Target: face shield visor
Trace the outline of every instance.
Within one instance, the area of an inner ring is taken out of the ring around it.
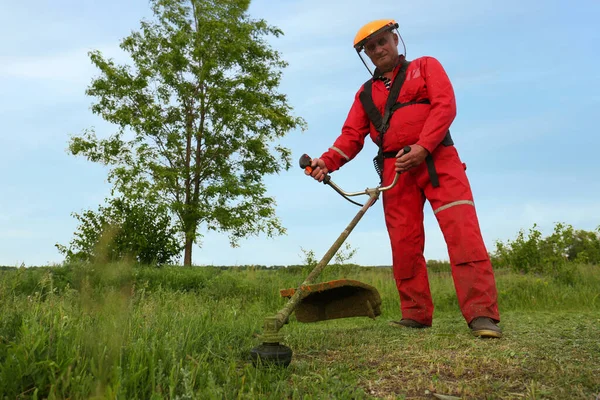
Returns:
[[[389,35],[384,34],[388,32],[392,32],[396,34],[398,38],[398,45],[403,45],[398,50],[399,55],[406,57],[406,46],[398,30],[398,24],[393,20],[376,20],[378,21],[373,21],[362,27],[357,34],[354,41],[354,47],[361,60],[372,76],[376,68],[376,67],[366,53],[372,53],[376,50],[377,46],[386,46],[391,39]]]

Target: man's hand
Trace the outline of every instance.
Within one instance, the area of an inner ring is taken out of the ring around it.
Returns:
[[[314,179],[320,181],[318,182],[322,182],[328,172],[327,166],[326,168],[325,163],[322,159],[317,158],[313,158],[312,161],[311,166],[313,169],[312,173],[309,174],[308,171],[304,171],[306,175],[311,175]]]
[[[429,153],[426,149],[419,145],[410,146],[411,150],[408,154],[404,154],[404,150],[399,151],[396,157],[395,168],[396,172],[405,172],[421,164],[425,159]]]

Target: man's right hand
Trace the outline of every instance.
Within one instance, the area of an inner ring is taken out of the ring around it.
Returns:
[[[313,158],[312,161],[311,166],[313,170],[310,174],[306,170],[304,174],[312,176],[316,181],[317,179],[321,183],[325,178],[328,172],[328,170],[323,160],[318,158]]]

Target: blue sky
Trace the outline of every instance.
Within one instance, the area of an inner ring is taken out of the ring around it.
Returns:
[[[396,18],[411,60],[424,54],[439,59],[454,85],[459,113],[451,129],[460,156],[467,165],[484,239],[490,251],[496,240],[513,239],[519,229],[528,229],[536,222],[544,233],[549,233],[557,221],[568,223],[579,229],[593,229],[600,225],[600,167],[595,155],[600,145],[598,110],[600,106],[600,30],[598,26],[600,3],[596,1],[517,1],[433,0],[426,2],[378,1],[254,0],[249,12],[284,30],[285,36],[271,42],[289,63],[280,90],[287,94],[296,114],[308,122],[307,132],[293,131],[282,141],[293,153],[294,163],[303,152],[317,157],[331,145],[340,131],[356,91],[369,75],[351,46],[358,27],[373,19]],[[95,48],[118,60],[127,60],[118,46],[120,40],[139,27],[139,20],[152,16],[146,0],[117,1],[68,0],[19,2],[0,0],[0,172],[0,265],[44,265],[63,261],[53,244],[69,242],[78,223],[69,213],[97,207],[109,194],[105,168],[66,154],[68,138],[94,126],[99,136],[109,136],[115,129],[90,112],[92,100],[83,93],[96,73],[86,54]],[[291,264],[302,262],[302,248],[313,250],[320,258],[358,210],[328,188],[305,177],[297,167],[266,179],[269,193],[277,199],[277,212],[288,234],[272,239],[261,236],[242,241],[240,248],[230,249],[226,235],[208,233],[194,250],[193,262],[198,265]],[[391,265],[391,254],[380,201],[365,216],[347,240],[358,251],[353,261],[363,265]],[[371,141],[351,163],[332,175],[334,181],[347,190],[362,190],[379,182],[371,161],[377,149]],[[448,259],[445,243],[430,208],[426,203],[426,259]]]

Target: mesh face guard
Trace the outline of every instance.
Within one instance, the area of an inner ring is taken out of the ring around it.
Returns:
[[[374,75],[375,66],[373,65],[368,57],[363,57],[363,51],[365,48],[365,44],[371,39],[381,34],[382,33],[395,30],[402,45],[404,50],[401,54],[406,57],[406,46],[398,30],[399,24],[392,20],[383,19],[385,20],[378,20],[372,21],[360,28],[354,39],[354,47],[361,60],[371,75]]]

